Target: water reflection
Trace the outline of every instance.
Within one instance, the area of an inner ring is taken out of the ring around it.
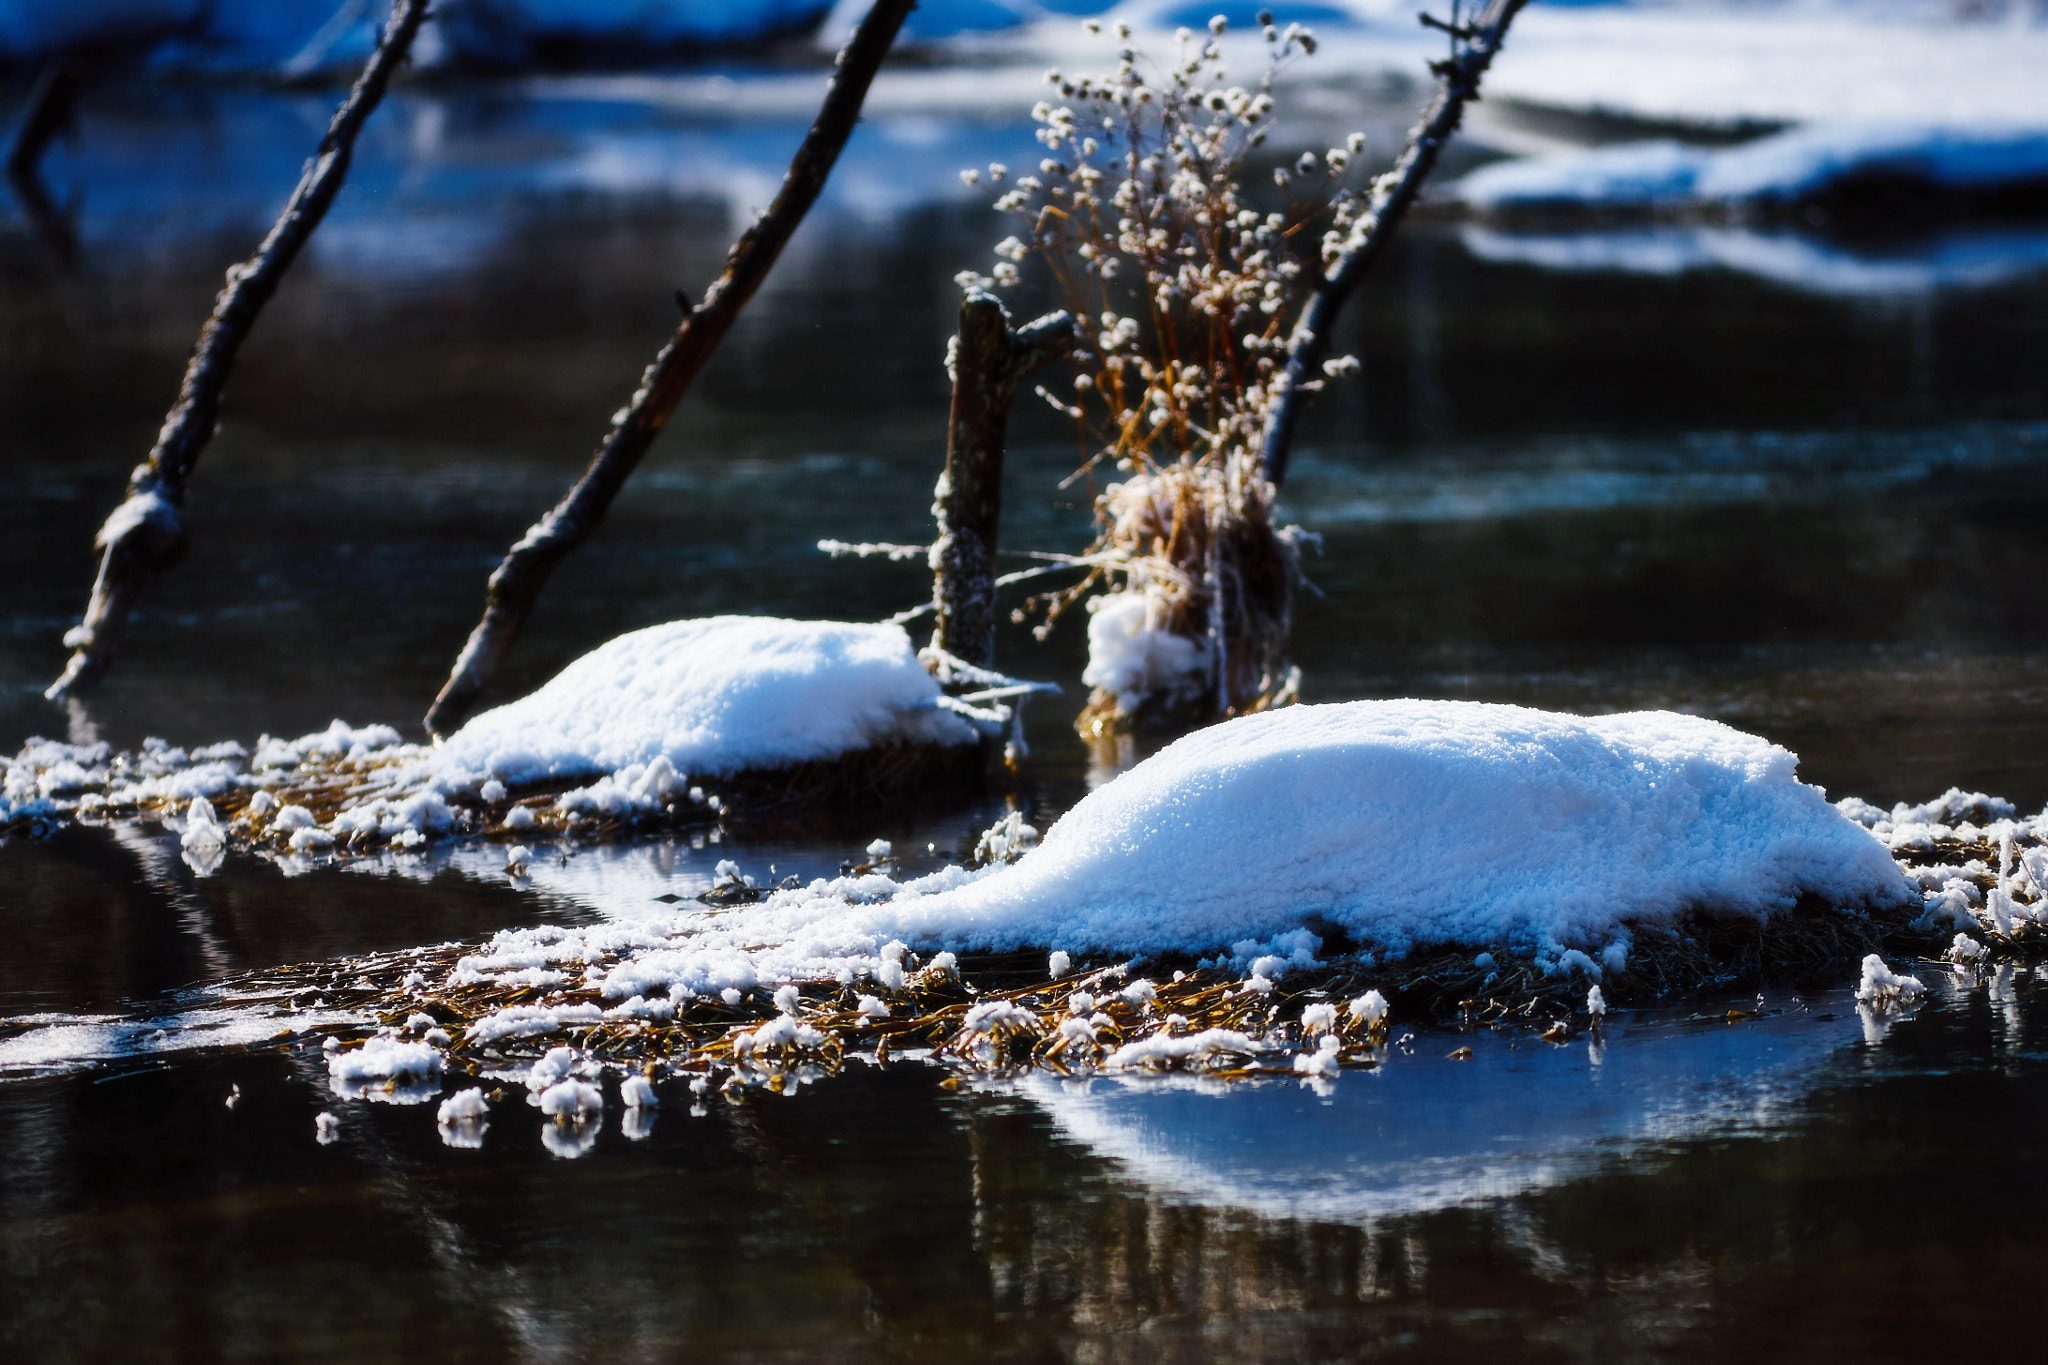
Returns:
[[[1510,232],[1473,226],[1461,229],[1460,240],[1478,258],[1565,271],[1615,271],[1663,276],[1710,269],[1742,272],[1798,290],[1830,295],[1890,298],[1956,288],[1983,288],[2048,269],[2048,229],[2023,229],[1938,232],[1881,247],[1838,243],[1798,232],[1678,226],[1549,234]]]
[[[942,1360],[968,1349],[991,1359],[1286,1361],[1384,1351],[1434,1359],[1487,1352],[1539,1358],[1777,1358],[1835,1346],[1880,1360],[1922,1353],[2024,1355],[2042,1326],[2048,1141],[2029,1117],[2045,1081],[2037,975],[2026,970],[1981,982],[1942,978],[1925,1006],[1870,1044],[1840,1004],[1730,1026],[1620,1018],[1597,1067],[1583,1046],[1486,1051],[1459,1076],[1439,1056],[1458,1036],[1427,1033],[1377,1075],[1345,1074],[1327,1105],[1290,1084],[1209,1094],[1134,1086],[947,1091],[925,1066],[859,1067],[788,1096],[675,1112],[637,1136],[616,1118],[562,1132],[515,1099],[468,1145],[449,1145],[427,1111],[332,1100],[318,1054],[219,1054],[106,1077],[61,1076],[0,1085],[0,1339],[21,1356],[114,1354],[143,1335],[177,1355],[445,1354],[535,1361],[648,1356]],[[314,1120],[332,1108],[339,1122],[324,1146]]]
[[[1066,1136],[1121,1164],[1134,1178],[1164,1194],[1258,1211],[1267,1217],[1369,1222],[1393,1215],[1521,1194],[1583,1176],[1604,1159],[1641,1143],[1674,1141],[1709,1133],[1765,1132],[1782,1125],[1820,1065],[1857,1038],[1855,1009],[1844,995],[1806,1007],[1782,997],[1768,1007],[1783,1012],[1734,1024],[1714,1016],[1689,1022],[1680,1011],[1616,1016],[1604,1036],[1556,1046],[1509,1034],[1431,1035],[1410,1055],[1394,1051],[1377,1070],[1345,1073],[1322,1091],[1306,1086],[1228,1087],[1215,1082],[1025,1077],[1013,1089],[1046,1113]],[[1474,1050],[1470,1061],[1447,1055],[1461,1041]]]

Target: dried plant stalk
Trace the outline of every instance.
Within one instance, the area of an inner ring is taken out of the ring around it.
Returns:
[[[1076,586],[1032,602],[1046,612],[1041,634],[1079,600],[1089,603],[1092,698],[1079,723],[1085,735],[1104,736],[1144,717],[1199,723],[1291,700],[1298,681],[1285,653],[1299,568],[1297,532],[1274,526],[1273,496],[1256,455],[1286,345],[1284,325],[1305,294],[1309,278],[1289,242],[1320,224],[1346,227],[1358,201],[1346,178],[1362,137],[1275,171],[1281,190],[1309,192],[1281,213],[1255,208],[1245,182],[1250,159],[1272,128],[1274,76],[1317,46],[1310,30],[1265,24],[1268,68],[1253,88],[1227,85],[1217,19],[1201,38],[1183,31],[1170,61],[1155,62],[1125,45],[1107,74],[1072,79],[1048,73],[1065,104],[1042,103],[1033,111],[1048,155],[1034,174],[1014,179],[1001,164],[963,174],[999,187],[995,208],[1021,217],[1022,231],[998,245],[992,273],[961,276],[968,289],[1014,286],[1026,259],[1036,260],[1065,295],[1082,333],[1071,402],[1040,389],[1041,396],[1075,420],[1089,470],[1107,459],[1123,474],[1095,498],[1099,538],[1077,562],[1089,571]],[[1354,367],[1342,359],[1330,362],[1331,374]]]

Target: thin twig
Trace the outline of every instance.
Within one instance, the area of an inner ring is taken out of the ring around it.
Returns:
[[[817,118],[797,152],[774,203],[734,244],[725,268],[646,371],[641,384],[573,488],[513,546],[489,580],[485,610],[424,720],[429,733],[447,735],[466,718],[516,639],[553,569],[588,537],[781,252],[815,200],[856,125],[869,86],[915,0],[877,0],[837,59],[837,68]]]
[[[392,12],[374,53],[341,106],[278,219],[252,257],[231,268],[189,363],[177,398],[146,461],[131,474],[128,499],[109,517],[96,539],[103,556],[84,621],[66,633],[64,643],[74,651],[62,676],[45,693],[51,700],[92,690],[107,671],[130,611],[149,578],[177,561],[186,543],[181,511],[189,475],[216,429],[220,399],[239,349],[295,257],[319,225],[346,177],[356,136],[381,99],[428,13],[429,0],[393,0]]]
[[[1458,130],[1466,102],[1478,98],[1480,79],[1499,50],[1512,20],[1527,0],[1491,0],[1472,23],[1450,26],[1453,51],[1448,59],[1431,65],[1440,86],[1394,166],[1374,182],[1367,207],[1357,220],[1291,334],[1287,365],[1271,408],[1261,443],[1264,477],[1277,488],[1284,480],[1293,436],[1302,409],[1328,355],[1336,315],[1393,234],[1434,167],[1442,147]],[[1441,29],[1447,26],[1424,17],[1424,23]]]

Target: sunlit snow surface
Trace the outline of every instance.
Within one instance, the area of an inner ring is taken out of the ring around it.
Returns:
[[[1866,1035],[1847,992],[1833,992],[1804,1009],[1744,1022],[1681,1022],[1677,1011],[1613,1015],[1601,1041],[1584,1035],[1562,1046],[1504,1033],[1420,1034],[1409,1056],[1395,1049],[1376,1071],[1344,1071],[1333,1083],[1232,1086],[1199,1078],[1066,1080],[1035,1073],[989,1086],[1021,1096],[1045,1111],[1066,1136],[1119,1163],[1133,1178],[1170,1196],[1277,1217],[1359,1221],[1528,1192],[1582,1175],[1641,1146],[1715,1133],[1761,1133],[1787,1122],[1805,1092]],[[1472,1060],[1452,1060],[1447,1053],[1469,1043]]]
[[[977,732],[938,705],[941,693],[900,626],[728,616],[654,625],[620,636],[572,663],[537,692],[478,715],[439,747],[434,764],[439,772],[488,774],[512,783],[612,772],[665,759],[679,774],[716,775],[779,767],[894,743],[949,745],[973,742]]]

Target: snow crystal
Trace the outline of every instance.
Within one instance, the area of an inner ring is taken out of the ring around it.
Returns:
[[[977,863],[1004,863],[1014,861],[1039,838],[1039,830],[1024,822],[1021,811],[1011,811],[995,822],[978,837],[974,857]]]
[[[424,1102],[436,1092],[443,1063],[442,1054],[425,1042],[410,1042],[382,1035],[370,1038],[361,1048],[327,1053],[331,1089],[344,1096],[410,1103]]]
[[[544,1035],[575,1027],[586,1027],[603,1023],[605,1012],[596,1004],[584,1003],[549,1006],[513,1006],[501,1009],[471,1024],[465,1032],[465,1042],[486,1045],[507,1039]]]
[[[890,1010],[887,1004],[875,996],[863,994],[857,997],[857,1011],[869,1019],[880,1019],[889,1017]]]
[[[288,848],[295,853],[300,853],[331,848],[335,842],[334,836],[325,829],[315,826],[297,829],[288,840]]]
[[[1034,1030],[1036,1025],[1035,1015],[1013,1002],[1000,1000],[980,1003],[970,1007],[962,1022],[961,1031],[966,1034],[991,1033],[1006,1029],[1024,1031]]]
[[[1328,1003],[1315,1003],[1304,1008],[1301,1018],[1301,1025],[1304,1033],[1333,1033],[1338,1025],[1338,1014],[1335,1005]]]
[[[749,1033],[743,1032],[732,1038],[732,1050],[736,1057],[793,1048],[814,1049],[824,1045],[825,1035],[810,1025],[801,1023],[791,1015],[782,1013]]]
[[[623,816],[657,811],[664,808],[679,787],[687,784],[666,756],[657,756],[651,762],[630,764],[590,785],[563,793],[556,801],[556,810],[564,815]]]
[[[1369,1030],[1379,1028],[1389,1016],[1391,1006],[1382,993],[1374,989],[1349,1002],[1348,1011],[1352,1019],[1365,1025]]]
[[[1332,1077],[1340,1071],[1339,1056],[1340,1042],[1335,1036],[1327,1034],[1320,1039],[1318,1048],[1313,1052],[1303,1051],[1294,1058],[1293,1067],[1296,1072],[1311,1077]]]
[[[1059,979],[1067,975],[1072,970],[1072,961],[1070,956],[1065,950],[1054,950],[1048,957],[1048,971],[1051,979]]]
[[[523,1079],[530,1092],[537,1095],[572,1077],[582,1064],[582,1058],[576,1050],[568,1047],[555,1047],[534,1062]]]
[[[194,795],[188,807],[185,822],[185,828],[180,840],[181,848],[188,850],[217,850],[224,845],[225,835],[212,804],[206,797]]]
[[[572,1120],[593,1112],[601,1111],[603,1107],[602,1093],[597,1086],[569,1077],[539,1092],[539,1106],[543,1115],[552,1118]]]
[[[1862,961],[1861,980],[1854,997],[1861,1003],[1880,1008],[1895,1004],[1911,1004],[1924,993],[1925,987],[1916,976],[1895,974],[1878,954],[1870,954]]]
[[[1586,1003],[1586,1012],[1596,1020],[1603,1019],[1607,1011],[1606,1003],[1600,988],[1597,984],[1589,988]]]
[[[1087,598],[1089,661],[1082,675],[1082,683],[1114,695],[1120,708],[1130,713],[1148,696],[1170,697],[1200,688],[1206,679],[1206,659],[1195,641],[1162,628],[1167,609],[1162,595],[1133,590]]]
[[[477,1086],[459,1091],[445,1099],[439,1106],[436,1117],[439,1124],[446,1125],[480,1121],[488,1117],[488,1104],[483,1090]]]
[[[674,1017],[677,1002],[672,998],[649,1000],[640,995],[635,995],[621,1004],[603,1011],[603,1017],[608,1020],[666,1020]]]
[[[901,627],[727,616],[658,625],[623,635],[576,660],[536,693],[477,716],[443,744],[435,756],[443,775],[485,775],[512,782],[618,771],[664,758],[674,771],[723,775],[750,768],[772,768],[892,743],[964,744],[975,740],[975,731],[936,704],[940,693]]]
[[[323,1112],[315,1117],[315,1139],[322,1145],[328,1145],[337,1140],[339,1136],[340,1121],[336,1115],[330,1112]]]
[[[622,1102],[628,1109],[649,1109],[657,1107],[659,1102],[655,1089],[650,1080],[644,1075],[634,1074],[626,1077],[621,1083],[620,1089]]]
[[[1105,1068],[1114,1071],[1202,1063],[1222,1057],[1256,1055],[1263,1048],[1242,1032],[1212,1027],[1195,1034],[1177,1037],[1157,1034],[1121,1046],[1105,1060]]]
[[[316,828],[318,824],[316,817],[305,807],[293,804],[284,806],[278,810],[272,821],[272,830],[279,834],[290,834],[305,829]]]
[[[430,790],[389,798],[375,798],[347,807],[336,816],[329,827],[331,834],[341,837],[357,834],[374,834],[388,838],[414,833],[428,835],[446,832],[454,824],[455,816],[442,793]]]
[[[268,736],[261,737],[249,765],[252,770],[260,772],[272,768],[290,768],[312,758],[361,760],[377,752],[402,745],[403,737],[389,725],[373,725],[358,728],[336,718],[326,730],[287,741]]]
[[[329,1073],[335,1078],[353,1082],[405,1079],[422,1079],[438,1073],[443,1063],[440,1054],[423,1043],[403,1041],[386,1037],[373,1037],[359,1049],[335,1052],[328,1057]]]

